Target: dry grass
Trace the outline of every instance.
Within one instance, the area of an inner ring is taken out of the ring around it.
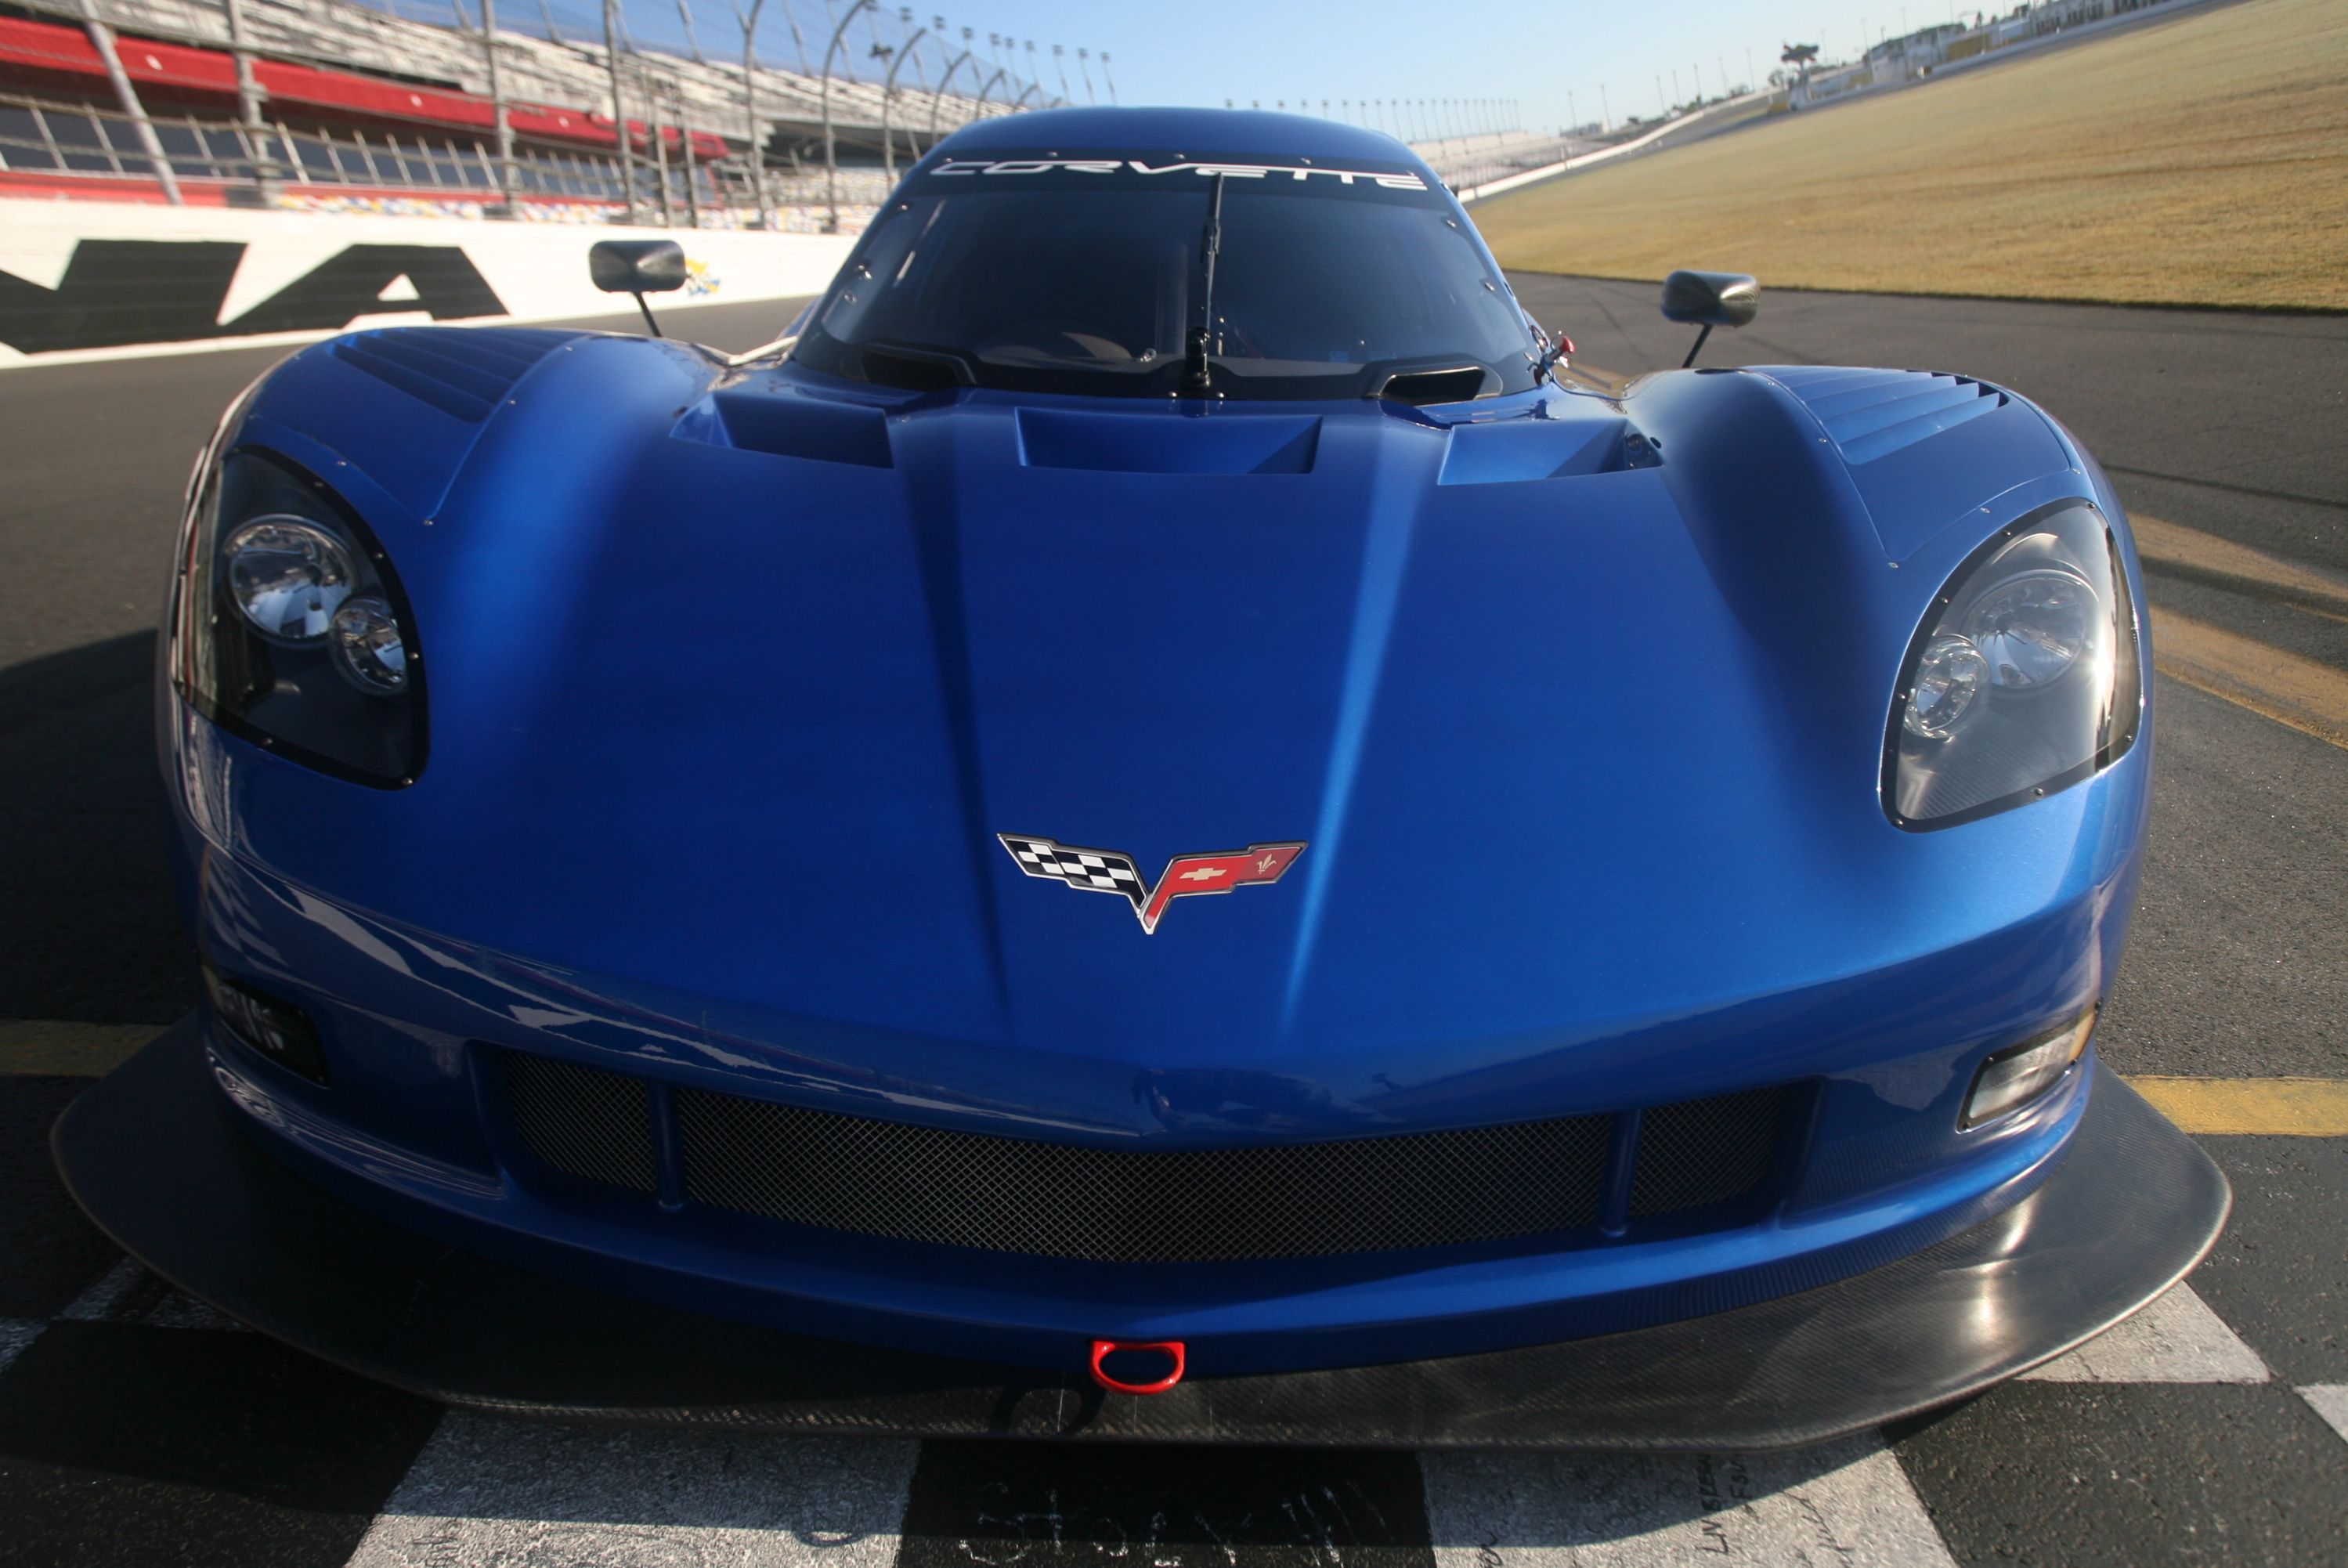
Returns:
[[[2301,308],[2348,309],[2348,6],[2338,0],[2250,1],[1832,109],[1787,116],[1713,140],[1501,197],[1477,208],[1477,221],[1505,265],[1540,271],[1648,280],[1681,265],[1754,272],[1766,284],[1902,293]]]

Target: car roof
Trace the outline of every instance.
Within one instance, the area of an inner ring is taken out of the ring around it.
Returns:
[[[983,119],[953,132],[939,147],[952,155],[993,150],[1164,150],[1193,155],[1274,155],[1310,159],[1355,159],[1403,163],[1425,172],[1421,159],[1403,143],[1385,134],[1310,116],[1270,112],[1179,108],[1082,108],[1044,110]]]

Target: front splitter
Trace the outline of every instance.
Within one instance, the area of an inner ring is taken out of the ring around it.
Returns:
[[[1983,1224],[1887,1265],[1816,1289],[1660,1326],[1511,1350],[1356,1367],[1189,1380],[1166,1394],[1137,1398],[1032,1368],[886,1350],[714,1318],[568,1284],[429,1240],[335,1197],[272,1158],[241,1132],[210,1082],[200,1026],[190,1017],[83,1094],[59,1120],[52,1141],[74,1197],[123,1249],[179,1288],[294,1346],[369,1377],[449,1403],[547,1418],[796,1431],[1344,1445],[1539,1447],[1597,1449],[1761,1449],[1818,1441],[1962,1398],[2067,1350],[2124,1318],[2180,1280],[2213,1245],[2231,1202],[2226,1179],[2202,1150],[2112,1074],[2102,1075],[2057,1171],[2028,1196]]]

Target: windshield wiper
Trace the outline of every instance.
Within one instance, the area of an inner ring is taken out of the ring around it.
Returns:
[[[1189,335],[1182,385],[1185,394],[1201,397],[1211,390],[1210,350],[1213,340],[1214,314],[1213,298],[1217,262],[1220,247],[1225,175],[1220,171],[1212,176],[1208,215],[1200,241],[1201,273],[1200,319]]]

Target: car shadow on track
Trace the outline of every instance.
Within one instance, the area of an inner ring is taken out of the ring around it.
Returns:
[[[151,727],[152,632],[120,636],[0,668],[0,855],[10,870],[0,881],[0,930],[10,934],[0,957],[0,1018],[39,1018],[114,1023],[168,1023],[195,1004],[195,974],[171,892],[162,796],[157,778]]]

